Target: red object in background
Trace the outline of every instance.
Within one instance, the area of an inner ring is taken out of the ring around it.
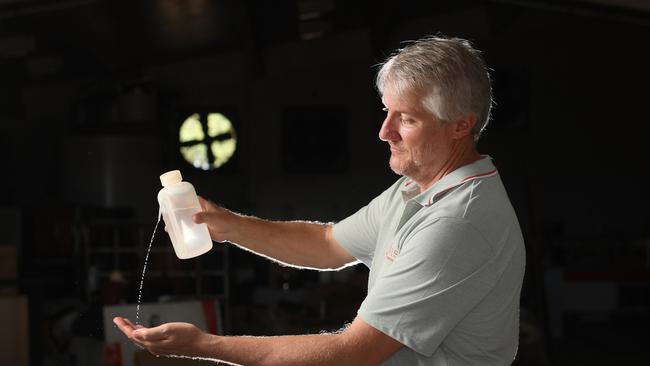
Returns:
[[[208,332],[212,334],[217,334],[218,328],[217,319],[215,311],[215,300],[203,300],[202,305],[205,318]]]
[[[106,343],[104,346],[104,366],[122,366],[122,358],[121,345],[118,341],[114,343]]]
[[[100,289],[100,299],[102,304],[108,305],[121,304],[126,302],[127,295],[128,291],[128,284],[125,279],[123,274],[118,271],[111,272],[108,280]]]

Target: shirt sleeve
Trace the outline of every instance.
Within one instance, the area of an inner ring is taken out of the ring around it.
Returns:
[[[333,235],[336,240],[348,253],[362,262],[368,267],[370,267],[374,254],[379,233],[379,229],[383,221],[386,217],[385,214],[390,197],[400,186],[401,180],[398,180],[393,186],[386,190],[376,197],[367,205],[358,210],[357,212],[334,225],[333,230]]]
[[[372,261],[376,242],[378,234],[377,225],[378,218],[376,213],[378,202],[378,198],[376,198],[367,205],[358,210],[357,212],[334,225],[333,230],[333,234],[336,241],[351,255],[369,267]]]
[[[486,295],[494,287],[493,253],[492,249],[479,232],[462,219],[446,218],[438,219],[419,228],[406,238],[399,253],[387,270],[383,271],[359,309],[359,316],[367,323],[421,354],[431,356],[447,335]]]

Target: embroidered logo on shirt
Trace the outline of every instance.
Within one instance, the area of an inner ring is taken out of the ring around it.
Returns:
[[[391,247],[385,252],[386,259],[390,260],[391,262],[395,260],[395,258],[399,255],[400,251],[400,250],[396,248]]]

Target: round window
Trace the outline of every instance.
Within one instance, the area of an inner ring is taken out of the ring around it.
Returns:
[[[188,117],[182,124],[179,131],[180,151],[185,160],[196,168],[205,170],[209,170],[218,168],[230,160],[234,154],[237,142],[236,135],[232,122],[224,115],[220,113],[215,113],[203,114],[195,113]]]

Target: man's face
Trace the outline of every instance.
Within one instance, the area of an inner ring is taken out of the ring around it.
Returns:
[[[425,181],[436,174],[442,168],[453,150],[452,124],[445,124],[438,120],[422,106],[421,99],[412,96],[408,97],[398,97],[394,94],[385,92],[382,99],[387,114],[379,133],[379,139],[388,142],[391,151],[390,164],[391,169],[398,174],[406,176],[418,182]]]

